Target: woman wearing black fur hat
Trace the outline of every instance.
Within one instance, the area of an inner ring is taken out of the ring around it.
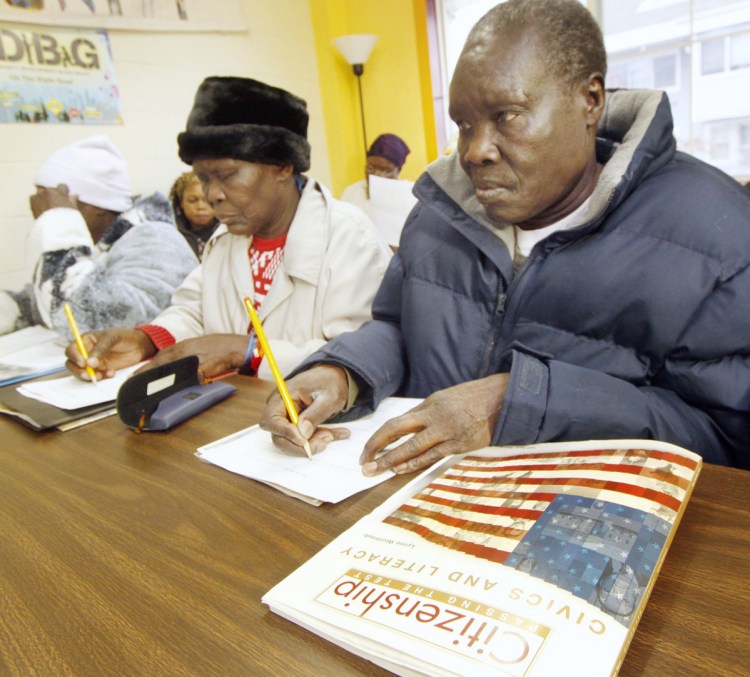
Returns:
[[[174,294],[172,304],[150,324],[136,329],[112,329],[83,335],[90,356],[88,362],[100,377],[155,355],[153,366],[188,355],[199,355],[202,372],[208,377],[234,369],[270,378],[270,371],[257,352],[243,300],[252,297],[282,371],[286,372],[334,336],[354,329],[370,318],[371,303],[390,258],[389,249],[369,219],[357,208],[334,199],[324,186],[303,175],[310,165],[310,147],[306,137],[308,117],[305,101],[287,92],[251,79],[231,77],[209,77],[200,85],[185,131],[177,137],[181,159],[192,166],[221,225],[205,248],[202,263]],[[86,380],[85,362],[73,343],[67,349],[70,370]]]

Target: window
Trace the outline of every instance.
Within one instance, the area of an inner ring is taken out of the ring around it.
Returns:
[[[750,90],[750,3],[745,0],[634,0],[628,3],[617,0],[597,0],[597,16],[602,26],[613,80],[608,77],[608,86],[616,86],[623,73],[629,73],[625,87],[646,86],[664,90],[669,97],[673,113],[678,148],[689,152],[737,177],[750,176],[747,142],[743,143],[743,129],[750,126],[750,97],[744,93]],[[653,82],[647,83],[643,64],[651,58],[653,68]],[[633,73],[643,73],[638,80]]]
[[[724,68],[725,38],[707,40],[701,43],[701,74],[706,75],[723,72]]]
[[[679,148],[695,155],[738,177],[750,177],[750,95],[750,0],[581,0],[593,10],[602,27],[609,60],[607,87],[652,88],[664,90],[669,97],[675,122],[675,134]],[[466,36],[473,24],[488,10],[497,4],[498,0],[432,0],[439,19],[441,65],[445,92]],[[447,115],[446,96],[440,103],[438,138],[441,149],[455,134],[455,128]]]
[[[677,86],[678,80],[678,66],[681,56],[680,51],[663,55],[654,54],[635,59],[611,63],[608,65],[607,88],[652,88],[668,90]]]
[[[750,124],[739,124],[739,145],[741,160],[749,166],[750,166]]]
[[[668,55],[655,57],[653,61],[653,68],[654,76],[653,80],[655,89],[667,89],[673,87],[677,84],[677,54],[670,54]]]
[[[729,158],[730,154],[730,147],[731,127],[725,123],[711,126],[710,131],[711,155],[716,160],[725,160]]]
[[[733,70],[750,67],[750,32],[734,35],[730,39],[730,68]]]

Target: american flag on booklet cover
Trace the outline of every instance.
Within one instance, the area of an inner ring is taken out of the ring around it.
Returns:
[[[670,527],[687,492],[696,462],[669,452],[638,449],[611,449],[551,453],[506,457],[479,454],[466,456],[384,520],[388,524],[413,532],[435,544],[509,566],[549,582],[604,609],[624,625],[628,625],[665,542]],[[631,480],[640,475],[638,486]]]

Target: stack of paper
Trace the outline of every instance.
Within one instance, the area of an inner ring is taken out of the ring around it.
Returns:
[[[108,402],[115,402],[120,386],[142,363],[118,371],[113,378],[98,381],[95,385],[88,381],[83,381],[73,376],[69,376],[57,379],[27,383],[18,388],[18,392],[25,396],[61,409],[72,410]]]
[[[359,457],[368,439],[382,424],[419,404],[423,400],[406,398],[389,398],[383,401],[376,412],[360,419],[339,425],[349,429],[352,435],[349,439],[332,442],[325,451],[314,455],[312,459],[299,455],[284,452],[273,445],[270,434],[254,426],[197,449],[197,454],[201,459],[241,475],[266,483],[290,495],[315,505],[325,502],[336,503],[358,492],[376,485],[391,477],[393,473],[386,473],[373,477],[367,477],[362,474]]]
[[[127,377],[144,363],[118,371],[114,378],[103,380],[94,385],[90,382],[77,379],[71,375],[25,383],[15,388],[5,388],[0,395],[0,414],[8,415],[37,431],[53,428],[68,430],[116,413],[115,402],[119,388]]]
[[[53,331],[41,326],[31,326],[0,337],[0,386],[7,385],[63,370],[66,359],[64,352],[66,343]]]

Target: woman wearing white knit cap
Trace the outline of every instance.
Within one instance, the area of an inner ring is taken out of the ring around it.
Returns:
[[[167,198],[159,193],[133,201],[125,158],[107,136],[95,135],[69,145],[55,152],[38,171],[34,181],[38,190],[29,199],[35,221],[28,245],[35,267],[32,282],[19,292],[0,292],[0,335],[33,324],[43,324],[66,336],[70,336],[63,305],[69,303],[82,331],[115,326],[129,326],[149,321],[168,305],[173,291],[197,264],[197,259],[176,228]]]

